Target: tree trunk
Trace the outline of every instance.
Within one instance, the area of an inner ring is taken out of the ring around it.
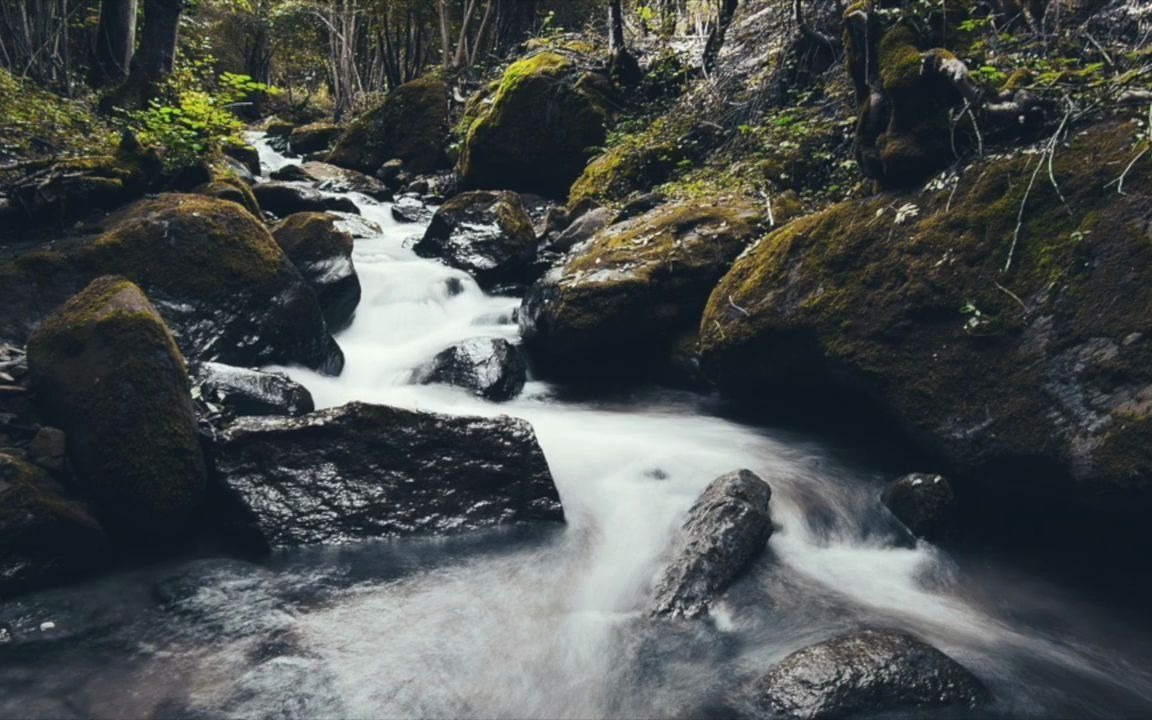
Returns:
[[[102,99],[100,106],[105,113],[115,107],[132,110],[144,108],[150,99],[156,95],[160,84],[172,72],[175,56],[180,17],[186,0],[144,0],[144,20],[139,47],[130,64],[130,69],[126,81]]]
[[[137,0],[102,0],[99,22],[96,32],[92,56],[92,66],[89,80],[93,87],[99,87],[121,83],[127,78],[135,46],[136,30]]]
[[[712,29],[707,39],[703,59],[703,65],[706,72],[711,73],[714,68],[717,59],[727,30],[738,6],[739,0],[723,0],[716,25]]]
[[[609,49],[614,53],[624,50],[626,51],[621,0],[609,0],[608,6],[609,14]]]

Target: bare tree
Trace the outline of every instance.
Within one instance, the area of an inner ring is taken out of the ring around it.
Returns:
[[[127,78],[131,60],[135,51],[136,34],[137,0],[101,0],[100,15],[93,45],[89,81],[94,87],[119,84]]]

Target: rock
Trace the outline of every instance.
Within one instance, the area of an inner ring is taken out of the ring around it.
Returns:
[[[304,155],[328,150],[342,131],[340,127],[331,123],[319,122],[294,128],[288,135],[288,144],[291,153],[295,155]]]
[[[212,170],[209,182],[201,184],[192,189],[193,193],[236,203],[258,218],[262,217],[261,208],[249,184],[239,177],[227,172],[220,172]]]
[[[470,273],[482,287],[491,287],[500,283],[523,281],[535,253],[535,236],[531,222],[515,193],[476,191],[455,196],[437,210],[423,237],[413,248],[420,257],[437,257],[450,266]]]
[[[618,222],[636,217],[664,204],[667,202],[667,198],[663,193],[657,192],[648,192],[633,197],[623,205],[618,214],[615,221]]]
[[[209,362],[200,365],[195,372],[194,386],[199,388],[200,398],[206,402],[222,405],[238,416],[267,416],[274,415],[297,416],[312,412],[315,408],[311,394],[306,388],[279,372],[265,372]]]
[[[733,260],[759,236],[763,207],[749,199],[720,199],[669,204],[634,219],[605,228],[570,253],[566,261],[532,285],[521,306],[520,323],[526,349],[538,369],[546,375],[573,377],[597,376],[622,377],[642,375],[666,362],[672,345],[681,334],[695,329],[709,292]]]
[[[429,222],[434,214],[432,209],[428,208],[424,202],[417,197],[405,196],[397,199],[391,208],[391,215],[397,222],[423,224]]]
[[[568,252],[575,246],[588,240],[596,234],[614,222],[616,218],[616,212],[608,208],[597,208],[583,214],[570,223],[566,228],[546,243],[546,249],[562,253]]]
[[[227,144],[223,151],[227,160],[234,161],[247,172],[247,178],[242,175],[237,167],[237,172],[249,185],[253,183],[255,177],[259,177],[263,173],[258,150],[250,144]]]
[[[27,449],[27,460],[32,463],[52,472],[58,473],[64,471],[67,465],[67,449],[66,434],[57,428],[47,427],[41,427],[33,437]]]
[[[299,165],[293,164],[289,164],[272,172],[269,176],[271,180],[286,182],[313,182],[314,178]]]
[[[99,524],[82,504],[66,495],[63,489],[41,469],[5,452],[0,452],[0,598],[68,579],[93,567],[98,561],[105,544],[105,537]]]
[[[759,709],[777,716],[814,720],[953,706],[973,708],[984,702],[988,695],[982,683],[966,669],[940,651],[907,634],[893,631],[864,630],[831,639],[802,649],[788,656],[755,683],[753,691]]]
[[[924,447],[956,469],[956,488],[994,528],[1016,523],[1021,512],[1065,538],[1071,522],[1089,530],[1129,528],[1147,537],[1145,514],[1152,509],[1152,318],[1152,287],[1141,279],[1152,275],[1147,210],[1152,200],[1152,165],[1136,164],[1125,181],[1129,196],[1102,190],[1132,158],[1129,126],[1104,125],[1074,136],[1052,162],[1066,204],[1050,185],[1029,195],[1018,244],[1009,256],[1031,168],[1028,155],[989,159],[965,170],[958,184],[911,195],[846,201],[775,230],[740,258],[713,291],[700,326],[702,367],[729,398],[752,407],[768,402],[787,407],[789,397],[802,397],[807,410],[838,408],[844,393],[862,394]]]
[[[608,79],[582,70],[569,56],[552,51],[545,51],[512,63],[491,96],[478,103],[470,103],[476,110],[463,143],[457,169],[462,187],[474,189],[504,189],[536,193],[559,199],[567,198],[570,186],[584,170],[589,150],[604,145],[606,116],[604,87]]]
[[[354,192],[363,194],[378,200],[387,201],[392,199],[393,193],[383,182],[363,173],[322,162],[309,161],[304,163],[301,169],[306,175],[319,184],[319,189],[323,191],[338,193]]]
[[[497,402],[513,399],[523,389],[527,374],[527,365],[519,349],[504,339],[486,337],[471,339],[438,353],[427,367],[417,371],[415,381],[423,384],[442,383],[470,389],[478,396]]]
[[[398,158],[394,158],[382,164],[375,174],[377,178],[393,191],[397,190],[402,186],[401,176],[404,172],[404,161]]]
[[[221,558],[204,558],[185,563],[157,580],[152,588],[152,594],[165,612],[184,618],[203,642],[235,641],[248,636],[273,636],[290,628],[294,621],[275,591],[274,576],[269,570],[251,562]]]
[[[424,178],[417,178],[402,188],[401,192],[405,194],[410,194],[420,196],[427,194],[429,189],[429,182]]]
[[[386,95],[381,105],[354,120],[338,139],[326,162],[372,174],[385,163],[394,159],[401,159],[407,172],[419,174],[431,172],[448,166],[448,161],[443,149],[448,132],[448,88],[443,81],[425,76],[399,86]]]
[[[286,218],[273,229],[273,237],[315,292],[329,329],[333,331],[341,330],[350,324],[361,297],[361,285],[352,260],[353,236],[339,228],[340,217],[325,213],[297,213]]]
[[[139,288],[122,278],[100,277],[47,318],[28,343],[29,365],[39,407],[45,418],[65,431],[74,473],[108,531],[162,538],[187,530],[199,510],[205,493],[205,468],[183,359],[165,324]]]
[[[165,195],[135,203],[107,221],[105,232],[98,237],[57,243],[53,249],[31,251],[0,267],[0,336],[24,341],[47,313],[101,274],[120,274],[141,286],[173,332],[185,356],[197,360],[216,360],[236,365],[297,364],[336,374],[343,367],[342,353],[330,335],[314,293],[262,224],[233,203],[191,195]]]
[[[718,477],[704,490],[691,509],[684,523],[672,558],[656,588],[652,609],[652,615],[687,618],[695,618],[706,614],[713,600],[761,553],[773,531],[769,510],[771,490],[767,483],[749,470],[740,470]]]
[[[882,502],[908,529],[915,536],[933,541],[946,537],[954,522],[956,511],[954,493],[948,481],[940,475],[914,473],[902,477],[890,484],[883,492]]]
[[[288,137],[296,126],[294,123],[293,123],[274,116],[267,118],[256,126],[256,130],[263,132],[270,137]]]
[[[359,214],[359,210],[350,198],[326,195],[313,188],[302,185],[273,181],[256,184],[252,189],[261,207],[277,216],[282,217],[298,212],[317,211],[335,211]]]
[[[242,510],[233,522],[254,531],[268,547],[345,542],[367,538],[476,529],[512,523],[562,519],[562,510],[548,467],[531,427],[524,421],[507,417],[483,418],[449,416],[357,403],[296,418],[241,418],[222,432],[215,447],[217,473],[224,486]]]
[[[235,158],[226,155],[223,159],[224,167],[227,172],[235,176],[250,187],[255,182],[260,173],[253,174],[248,166],[243,162]]]

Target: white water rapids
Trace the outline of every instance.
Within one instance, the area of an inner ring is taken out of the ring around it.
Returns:
[[[794,434],[743,425],[713,414],[708,399],[665,391],[637,391],[625,398],[577,402],[549,384],[531,381],[515,401],[494,405],[453,387],[410,384],[412,371],[451,344],[476,336],[518,337],[513,315],[518,299],[486,296],[466,275],[411,253],[409,240],[423,228],[393,221],[389,206],[354,194],[364,216],[384,229],[378,236],[356,241],[354,259],[364,293],[353,324],[337,338],[346,356],[345,371],[335,378],[287,367],[324,408],[356,400],[455,414],[510,414],[531,421],[553,473],[568,520],[563,528],[483,533],[470,537],[392,541],[291,553],[197,591],[198,614],[155,617],[147,596],[157,570],[128,573],[28,602],[32,622],[88,603],[126,628],[56,653],[29,650],[22,673],[0,664],[0,715],[54,715],[63,696],[78,715],[106,717],[165,714],[183,717],[490,718],[694,717],[713,710],[788,653],[841,631],[867,625],[907,629],[945,651],[982,677],[996,697],[996,714],[1056,717],[1135,716],[1152,707],[1149,636],[1066,590],[984,562],[957,562],[927,543],[904,548],[878,500],[883,476],[845,463],[832,448]],[[679,623],[648,620],[646,602],[675,530],[698,493],[716,476],[745,466],[772,485],[772,517],[778,527],[765,554],[724,596],[707,622]],[[266,172],[287,161],[260,143]],[[264,646],[288,631],[288,649]]]

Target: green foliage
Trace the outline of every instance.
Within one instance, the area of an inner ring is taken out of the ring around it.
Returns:
[[[113,129],[93,112],[91,98],[69,99],[41,89],[30,82],[17,79],[0,68],[0,158],[15,157],[27,160],[42,157],[97,155],[109,154],[115,148],[117,136]]]

